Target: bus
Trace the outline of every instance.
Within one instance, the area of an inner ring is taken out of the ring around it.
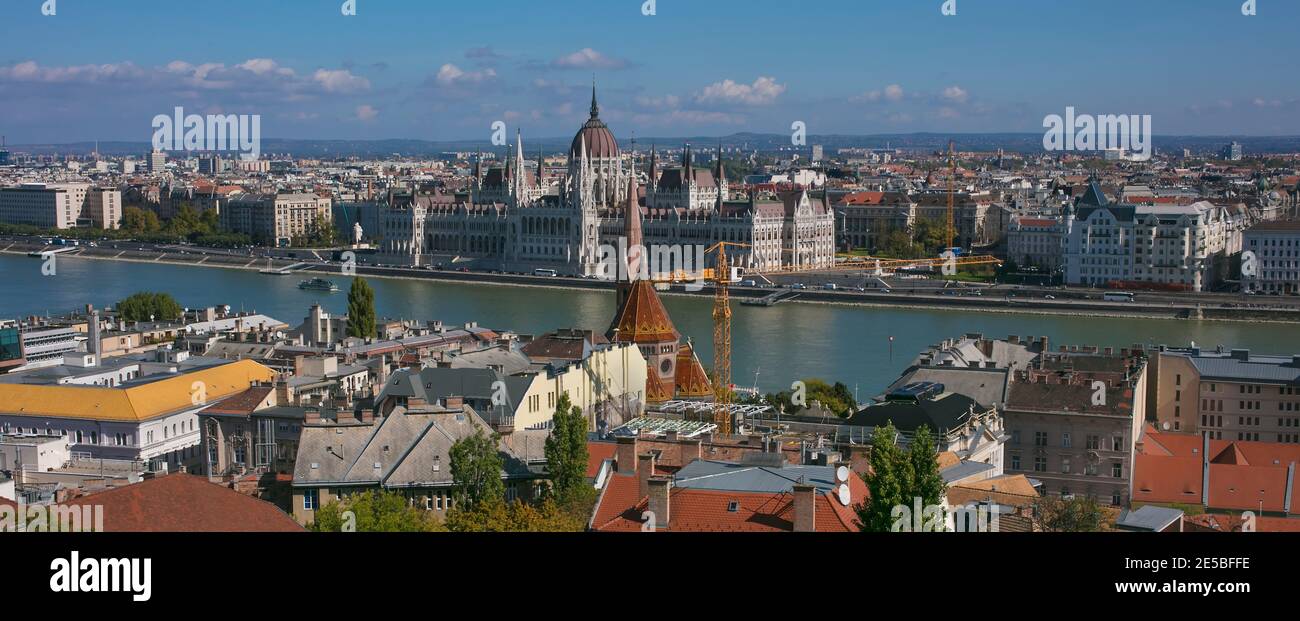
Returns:
[[[554,269],[535,269],[533,273],[534,276],[551,277],[558,277],[558,272]]]
[[[1134,294],[1130,292],[1106,292],[1103,297],[1104,301],[1117,302],[1134,302]]]

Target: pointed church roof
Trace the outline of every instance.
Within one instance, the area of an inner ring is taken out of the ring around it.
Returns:
[[[1088,188],[1078,202],[1079,205],[1102,207],[1108,206],[1109,202],[1095,177],[1089,179]]]
[[[675,372],[675,397],[683,399],[704,398],[713,396],[713,388],[709,377],[696,355],[689,341],[680,347],[677,353]]]
[[[633,282],[624,302],[617,311],[607,336],[611,341],[643,343],[676,342],[681,338],[651,281],[642,279]]]

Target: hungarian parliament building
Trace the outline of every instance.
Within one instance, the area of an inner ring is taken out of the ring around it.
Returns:
[[[575,136],[570,147],[566,174],[559,180],[545,180],[541,159],[533,167],[526,161],[521,137],[503,164],[486,170],[476,161],[468,191],[456,193],[418,191],[404,196],[393,196],[380,208],[380,255],[389,263],[418,266],[437,265],[450,259],[475,261],[480,268],[520,271],[554,269],[558,274],[591,277],[601,275],[602,246],[618,248],[623,230],[629,187],[641,187],[635,201],[640,208],[645,247],[671,246],[683,249],[682,256],[696,256],[720,240],[747,245],[728,249],[730,262],[750,270],[765,271],[788,267],[820,268],[834,264],[836,218],[820,192],[814,197],[805,189],[756,194],[730,191],[719,151],[713,168],[697,165],[689,145],[676,165],[664,166],[653,151],[644,177],[632,186],[630,176],[637,174],[630,155],[621,154],[613,133],[600,118],[594,88],[589,117]]]

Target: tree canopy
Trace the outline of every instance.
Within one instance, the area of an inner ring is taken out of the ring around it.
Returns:
[[[581,409],[572,405],[568,393],[561,393],[552,421],[552,431],[546,440],[544,449],[552,486],[552,492],[559,498],[566,499],[581,491],[586,486],[586,472],[589,453],[587,443],[587,423]]]
[[[433,513],[411,505],[401,493],[387,491],[369,490],[348,497],[342,501],[334,500],[317,510],[310,530],[317,532],[340,532],[348,529],[357,532],[436,532],[446,530],[445,526],[435,518]]]
[[[180,317],[183,310],[170,294],[154,292],[138,292],[117,303],[115,309],[119,317],[124,320],[133,322],[144,321],[171,321]]]
[[[940,506],[947,487],[940,474],[936,445],[929,427],[923,426],[915,432],[906,451],[899,447],[897,430],[891,422],[883,427],[877,427],[874,432],[869,459],[870,471],[862,475],[869,490],[869,498],[858,507],[859,522],[864,532],[891,532],[895,519],[893,512],[895,507],[902,506],[914,511],[915,499],[919,499],[922,507]]]
[[[354,276],[348,296],[348,311],[347,336],[359,338],[374,338],[377,334],[377,324],[375,306],[375,292],[361,276]]]

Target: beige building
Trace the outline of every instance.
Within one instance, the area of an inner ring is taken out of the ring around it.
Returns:
[[[30,183],[8,188],[0,188],[0,222],[33,226],[52,229],[67,229],[77,227],[90,227],[102,229],[119,229],[122,215],[121,193],[115,189],[97,187],[84,183],[45,184]]]
[[[318,222],[323,222],[332,226],[332,199],[305,192],[268,195],[257,195],[241,196],[228,202],[222,210],[220,216],[221,225],[225,230],[246,234],[255,239],[278,245],[288,245],[294,238],[306,236],[313,232]]]
[[[1040,355],[1028,366],[1014,372],[1005,409],[1005,424],[1011,438],[1006,447],[1006,473],[1025,475],[1040,482],[1042,495],[1084,495],[1115,506],[1127,505],[1131,497],[1131,481],[1135,444],[1145,420],[1147,368],[1142,352],[1121,351],[1117,356],[1112,350],[1099,351],[1094,347],[1074,347],[1064,351]]]
[[[1007,258],[1023,266],[1034,266],[1052,272],[1062,265],[1063,250],[1061,225],[1056,218],[1023,216],[1012,219],[1007,236]]]
[[[1155,384],[1149,389],[1149,402],[1154,409],[1158,427],[1164,431],[1208,434],[1211,439],[1291,443],[1300,443],[1300,356],[1273,356],[1253,355],[1246,349],[1203,351],[1199,348],[1161,350],[1153,358]]]
[[[844,236],[851,246],[871,250],[881,248],[890,232],[901,230],[913,234],[918,221],[925,220],[937,223],[946,223],[948,218],[948,194],[944,192],[927,192],[912,194],[901,192],[859,192],[845,196],[842,204],[835,209],[840,212]],[[954,244],[963,247],[995,243],[1003,237],[1005,227],[1001,219],[1001,210],[995,206],[995,197],[987,192],[968,193],[962,192],[953,195]]]

